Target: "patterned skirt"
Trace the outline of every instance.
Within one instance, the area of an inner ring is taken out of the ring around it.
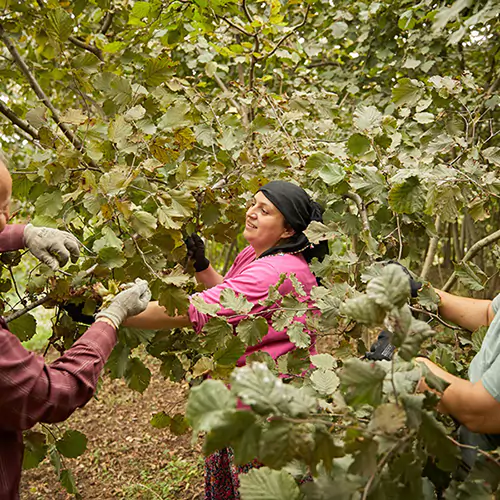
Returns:
[[[239,475],[247,472],[253,468],[258,468],[263,465],[256,460],[241,466],[234,464],[234,455],[231,448],[226,448],[212,454],[205,459],[205,500],[239,500]]]

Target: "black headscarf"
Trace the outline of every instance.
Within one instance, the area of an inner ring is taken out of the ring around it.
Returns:
[[[313,201],[307,193],[300,187],[294,184],[283,181],[272,181],[259,189],[273,204],[282,214],[287,222],[294,230],[295,234],[289,238],[284,242],[273,247],[264,252],[260,257],[271,255],[278,253],[297,253],[301,252],[308,263],[315,257],[321,261],[328,252],[328,245],[327,241],[322,241],[318,244],[312,245],[303,232],[312,221],[322,222],[323,209],[317,202]]]

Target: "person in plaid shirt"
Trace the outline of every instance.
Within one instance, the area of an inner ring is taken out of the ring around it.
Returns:
[[[4,319],[0,317],[0,500],[14,500],[19,498],[19,486],[21,474],[23,451],[22,431],[31,427],[38,422],[54,423],[67,419],[74,410],[85,405],[94,393],[99,375],[117,340],[116,332],[122,321],[143,311],[152,297],[147,284],[144,280],[136,280],[135,284],[118,294],[107,308],[97,314],[95,322],[66,353],[50,365],[46,365],[43,358],[25,349],[16,336],[10,332]],[[6,167],[0,158],[0,252],[26,248],[40,260],[54,269],[67,263],[70,257],[75,262],[79,255],[79,243],[71,233],[49,228],[40,228],[29,225],[8,225],[12,180]]]

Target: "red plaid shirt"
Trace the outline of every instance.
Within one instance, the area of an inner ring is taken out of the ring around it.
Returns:
[[[15,336],[9,332],[3,318],[0,322],[0,500],[14,500],[19,498],[19,485],[21,473],[23,451],[22,430],[28,429],[38,422],[54,423],[67,419],[75,409],[86,404],[93,394],[101,371],[116,342],[116,333],[113,327],[103,322],[97,322],[61,357],[50,365],[46,365],[42,357],[26,350]],[[0,252],[22,248],[24,226],[10,225],[0,235]]]

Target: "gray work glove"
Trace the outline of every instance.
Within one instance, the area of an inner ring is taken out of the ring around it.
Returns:
[[[130,284],[130,287],[116,295],[112,300],[109,306],[99,312],[95,315],[96,320],[103,317],[112,321],[114,325],[118,328],[124,320],[131,316],[137,315],[145,310],[151,298],[151,292],[146,281],[139,278],[137,278],[133,284]]]
[[[80,244],[76,237],[68,232],[46,227],[38,227],[28,224],[24,230],[24,239],[25,245],[34,256],[52,269],[55,270],[66,265],[70,257],[72,262],[76,262],[80,255]]]

